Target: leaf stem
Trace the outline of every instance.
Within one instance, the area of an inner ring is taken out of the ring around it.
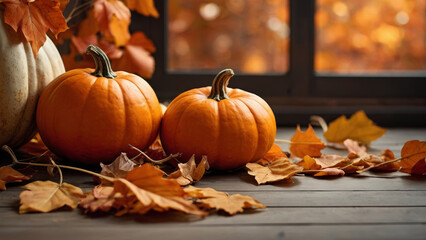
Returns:
[[[52,158],[50,158],[50,160],[53,166],[57,168],[59,173],[60,179],[59,184],[59,188],[62,186],[63,182],[63,174],[60,167],[54,162]]]
[[[142,155],[151,162],[155,164],[162,164],[169,161],[170,160],[174,158],[179,156],[181,154],[171,154],[167,157],[163,159],[157,160],[155,160],[151,158],[145,153],[139,149],[130,144],[129,143],[129,147],[139,152],[138,156]]]
[[[12,149],[8,146],[7,145],[3,145],[2,149],[8,153],[12,158],[12,159],[15,164],[28,165],[32,166],[49,167],[55,167],[73,170],[78,171],[92,175],[108,181],[110,182],[114,182],[115,178],[110,177],[84,169],[76,167],[64,165],[50,164],[39,163],[23,162],[19,161],[16,156]],[[60,174],[62,175],[61,171]]]
[[[328,128],[326,121],[322,117],[317,115],[314,115],[310,117],[311,124],[316,126],[320,125],[324,133],[327,132]]]
[[[416,155],[421,154],[425,154],[426,152],[426,151],[422,152],[419,152],[406,156],[398,158],[388,161],[375,165],[365,168],[361,170],[356,171],[357,173],[361,173],[373,168],[377,167],[390,163],[396,162],[406,158],[409,158]]]

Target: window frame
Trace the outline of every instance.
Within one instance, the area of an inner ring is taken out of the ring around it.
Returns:
[[[310,115],[322,115],[327,122],[343,114],[350,115],[363,108],[372,120],[383,126],[425,126],[426,120],[426,71],[422,71],[405,74],[393,74],[389,73],[377,74],[320,74],[315,72],[314,67],[315,41],[315,27],[314,23],[315,9],[315,0],[289,0],[290,25],[289,69],[286,74],[253,75],[245,74],[237,74],[230,83],[230,87],[240,88],[259,95],[269,103],[276,116],[278,125],[308,124]],[[153,77],[148,81],[156,92],[160,101],[170,101],[179,94],[187,90],[210,85],[216,72],[168,72],[167,67],[167,0],[154,1],[161,16],[157,19],[147,18],[137,14],[132,14],[132,22],[131,31],[142,30],[152,39],[157,48],[155,55],[156,67]]]

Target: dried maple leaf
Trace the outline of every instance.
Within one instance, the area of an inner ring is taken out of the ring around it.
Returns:
[[[111,186],[105,186],[97,185],[99,186],[95,186],[93,190],[87,193],[86,194],[86,195],[81,201],[79,205],[80,207],[84,208],[86,213],[89,212],[95,212],[100,211],[105,212],[109,212],[112,208],[114,204],[115,200],[113,192],[114,188]]]
[[[189,160],[188,162],[184,163],[179,163],[178,166],[179,169],[169,175],[168,178],[176,180],[181,186],[185,186],[199,181],[203,176],[205,172],[205,170],[209,170],[209,165],[207,161],[207,156],[203,156],[198,166],[196,166],[195,159],[195,155],[193,155]]]
[[[302,158],[306,155],[313,157],[317,157],[321,156],[320,150],[326,147],[325,143],[321,142],[321,139],[316,136],[313,129],[310,124],[308,128],[305,132],[300,131],[300,126],[298,125],[295,133],[291,139],[290,147],[289,149],[292,154],[298,157]]]
[[[9,25],[17,32],[21,32],[26,40],[30,43],[34,57],[36,57],[39,50],[46,40],[46,34],[49,29],[57,37],[59,33],[67,30],[68,28],[67,24],[60,8],[60,2],[57,0],[0,0],[0,3],[4,3],[5,7],[4,16],[4,21]]]
[[[144,33],[140,32],[134,32],[131,36],[125,47],[124,53],[122,58],[116,61],[111,62],[114,69],[125,71],[138,74],[144,78],[151,78],[154,71],[155,65],[154,58],[150,55],[156,50],[151,40],[146,37]]]
[[[155,7],[154,0],[123,0],[126,5],[132,10],[136,10],[137,12],[146,16],[152,16],[156,18],[160,17],[159,16],[159,14]]]
[[[121,153],[113,162],[107,165],[100,163],[100,165],[102,169],[101,174],[103,175],[112,177],[117,178],[125,178],[130,171],[141,165],[134,162],[128,158],[126,153]]]
[[[294,164],[287,158],[281,158],[266,164],[265,166],[258,163],[247,163],[245,167],[249,169],[248,174],[254,176],[258,184],[262,184],[270,182],[275,182],[280,181],[285,179],[289,179],[296,174],[302,172],[303,168]]]
[[[84,195],[81,189],[77,187],[70,184],[66,183],[59,184],[54,182],[48,181],[36,181],[23,186],[28,190],[24,191],[20,194],[21,204],[19,211],[20,213],[35,212],[49,212],[58,209],[62,207],[67,206],[73,209],[77,207],[80,200]]]
[[[0,190],[6,190],[6,183],[13,182],[20,182],[24,180],[28,180],[31,178],[30,177],[23,174],[8,166],[3,166],[5,167],[0,167]]]
[[[382,165],[372,168],[372,170],[377,171],[391,172],[400,170],[401,166],[402,165],[398,162],[390,162],[390,163]],[[380,154],[381,159],[385,162],[391,161],[395,159],[394,153],[388,149],[384,149]]]
[[[247,208],[257,207],[258,208],[267,208],[258,201],[250,197],[245,195],[237,194],[230,195],[224,192],[217,191],[211,188],[198,188],[190,186],[185,188],[185,192],[191,197],[196,199],[196,203],[205,209],[213,209],[222,210],[231,215],[235,215],[237,213],[242,212]]]
[[[426,172],[426,141],[413,140],[405,143],[401,151],[401,157],[403,157],[400,163],[401,165],[401,169],[400,171],[412,174],[420,175],[424,175]]]
[[[116,208],[119,209],[118,215],[129,213],[132,214],[144,214],[150,210],[154,210],[160,212],[167,211],[171,209],[190,214],[201,216],[205,216],[206,212],[199,210],[191,201],[184,199],[184,191],[176,181],[163,178],[163,172],[154,167],[149,164],[145,164],[129,173],[126,179],[119,178],[114,181],[114,193],[120,193],[123,197],[116,200]]]
[[[130,34],[128,28],[130,24],[130,18],[131,14],[129,9],[122,2],[118,0],[97,0],[94,4],[94,16],[96,19],[100,30],[107,39],[115,40],[114,41],[117,47],[125,45],[130,38]]]
[[[316,170],[330,168],[339,168],[345,166],[350,163],[350,159],[346,157],[341,156],[337,155],[324,155],[318,158],[313,158],[309,156],[305,156],[301,161],[296,164],[300,166],[301,166],[306,170]]]
[[[113,208],[117,211],[117,215],[130,214],[144,214],[151,210],[162,212],[173,209],[182,212],[199,216],[204,216],[208,214],[201,210],[190,201],[185,198],[185,192],[175,180],[166,179],[163,177],[164,173],[157,168],[149,164],[145,164],[140,167],[136,168],[127,174],[126,178],[113,178],[113,190],[108,194],[97,195],[93,192],[93,196],[85,199],[82,206],[88,211],[97,210],[104,211]]]
[[[274,144],[273,144],[269,151],[259,160],[257,162],[262,164],[263,165],[264,165],[275,160],[282,158],[287,158],[287,156],[278,145]]]
[[[347,139],[352,139],[362,143],[368,144],[373,141],[385,134],[386,130],[374,124],[374,122],[367,117],[364,111],[360,110],[351,116],[348,120],[344,115],[331,122],[328,129],[324,134],[324,136],[328,142],[335,142],[340,143]]]
[[[324,168],[326,169],[316,170],[309,170],[312,172],[305,172],[308,173],[316,173],[312,176],[318,177],[329,176],[344,176],[345,174],[346,173],[342,170],[337,168]]]
[[[344,140],[344,144],[351,153],[355,154],[355,156],[347,155],[352,161],[352,167],[348,166],[343,170],[347,173],[351,173],[362,170],[364,167],[367,168],[378,171],[385,171],[389,172],[394,171],[398,171],[400,168],[400,164],[396,162],[391,162],[387,164],[382,165],[382,163],[395,159],[393,152],[388,149],[382,151],[379,156],[367,153],[365,146],[360,146],[358,142],[350,139]],[[378,165],[378,168],[373,166]]]

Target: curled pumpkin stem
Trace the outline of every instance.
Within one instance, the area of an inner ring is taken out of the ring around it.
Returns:
[[[234,73],[232,69],[225,69],[223,70],[217,74],[213,81],[210,95],[208,97],[209,99],[213,99],[217,101],[220,101],[224,99],[228,99],[229,98],[227,94],[227,88],[229,81],[232,76],[234,76]]]
[[[155,160],[151,158],[145,153],[139,149],[134,146],[130,144],[129,143],[129,147],[139,152],[139,154],[132,159],[139,157],[141,155],[142,155],[149,161],[155,164],[162,164],[167,162],[170,161],[170,160],[180,156],[180,154],[179,153],[173,154],[171,154],[167,157],[163,159],[157,160]]]

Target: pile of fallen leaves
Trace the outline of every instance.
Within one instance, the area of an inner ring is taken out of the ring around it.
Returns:
[[[374,155],[367,152],[366,148],[370,143],[383,135],[386,130],[374,124],[366,115],[364,111],[358,111],[349,120],[344,116],[339,117],[328,126],[322,124],[325,138],[329,144],[324,143],[316,135],[311,125],[305,132],[300,131],[299,125],[290,141],[282,140],[277,140],[277,142],[290,143],[291,161],[276,144],[262,159],[255,163],[250,163],[246,164],[249,174],[254,176],[258,184],[270,183],[289,179],[296,174],[303,174],[312,175],[316,177],[327,176],[342,176],[346,174],[358,174],[368,170],[390,172],[399,171],[412,174],[424,175],[426,172],[426,142],[415,140],[406,142],[402,149],[400,158],[395,158],[394,153],[388,149],[384,149],[379,155]],[[345,156],[335,155],[324,155],[320,151],[328,145],[335,148],[347,149],[349,153]]]
[[[21,162],[7,146],[2,147],[12,156],[13,164],[47,167],[50,173],[56,168],[60,176],[59,183],[48,181],[34,181],[24,186],[26,190],[21,193],[20,213],[35,212],[48,212],[65,207],[71,208],[82,207],[86,213],[101,212],[114,213],[119,216],[125,214],[144,214],[150,211],[164,212],[172,210],[203,217],[215,211],[222,211],[230,215],[242,212],[247,208],[266,208],[260,202],[248,196],[237,194],[232,195],[209,188],[199,188],[192,186],[202,179],[209,167],[208,160],[205,155],[197,165],[194,155],[187,163],[180,163],[171,171],[163,171],[167,159],[177,156],[173,154],[167,157],[158,139],[144,152],[139,150],[140,154],[130,159],[124,152],[108,165],[102,164],[100,173],[65,165],[58,165],[52,160],[53,156],[44,145],[38,135],[20,150],[32,154],[41,154],[38,159],[48,159],[50,163]],[[263,158],[254,163],[247,163],[248,174],[254,176],[258,184],[273,183],[290,179],[295,175],[311,175],[315,177],[330,176],[342,176],[348,174],[359,174],[368,170],[392,172],[396,171],[422,175],[426,174],[426,142],[415,140],[406,142],[402,149],[400,158],[396,158],[391,150],[385,149],[378,155],[368,153],[366,145],[383,135],[386,130],[377,126],[362,111],[358,111],[349,120],[342,116],[326,126],[323,122],[324,136],[328,143],[322,142],[310,125],[304,133],[297,127],[296,132],[290,140],[276,140],[289,144],[289,153],[285,152],[275,143]],[[95,176],[100,184],[94,187],[91,191],[84,193],[79,187],[63,182],[62,168],[78,170]],[[10,166],[0,167],[0,189],[5,191],[7,182],[29,181],[31,177],[20,173]],[[324,155],[320,151],[329,146],[347,149],[348,155]]]

